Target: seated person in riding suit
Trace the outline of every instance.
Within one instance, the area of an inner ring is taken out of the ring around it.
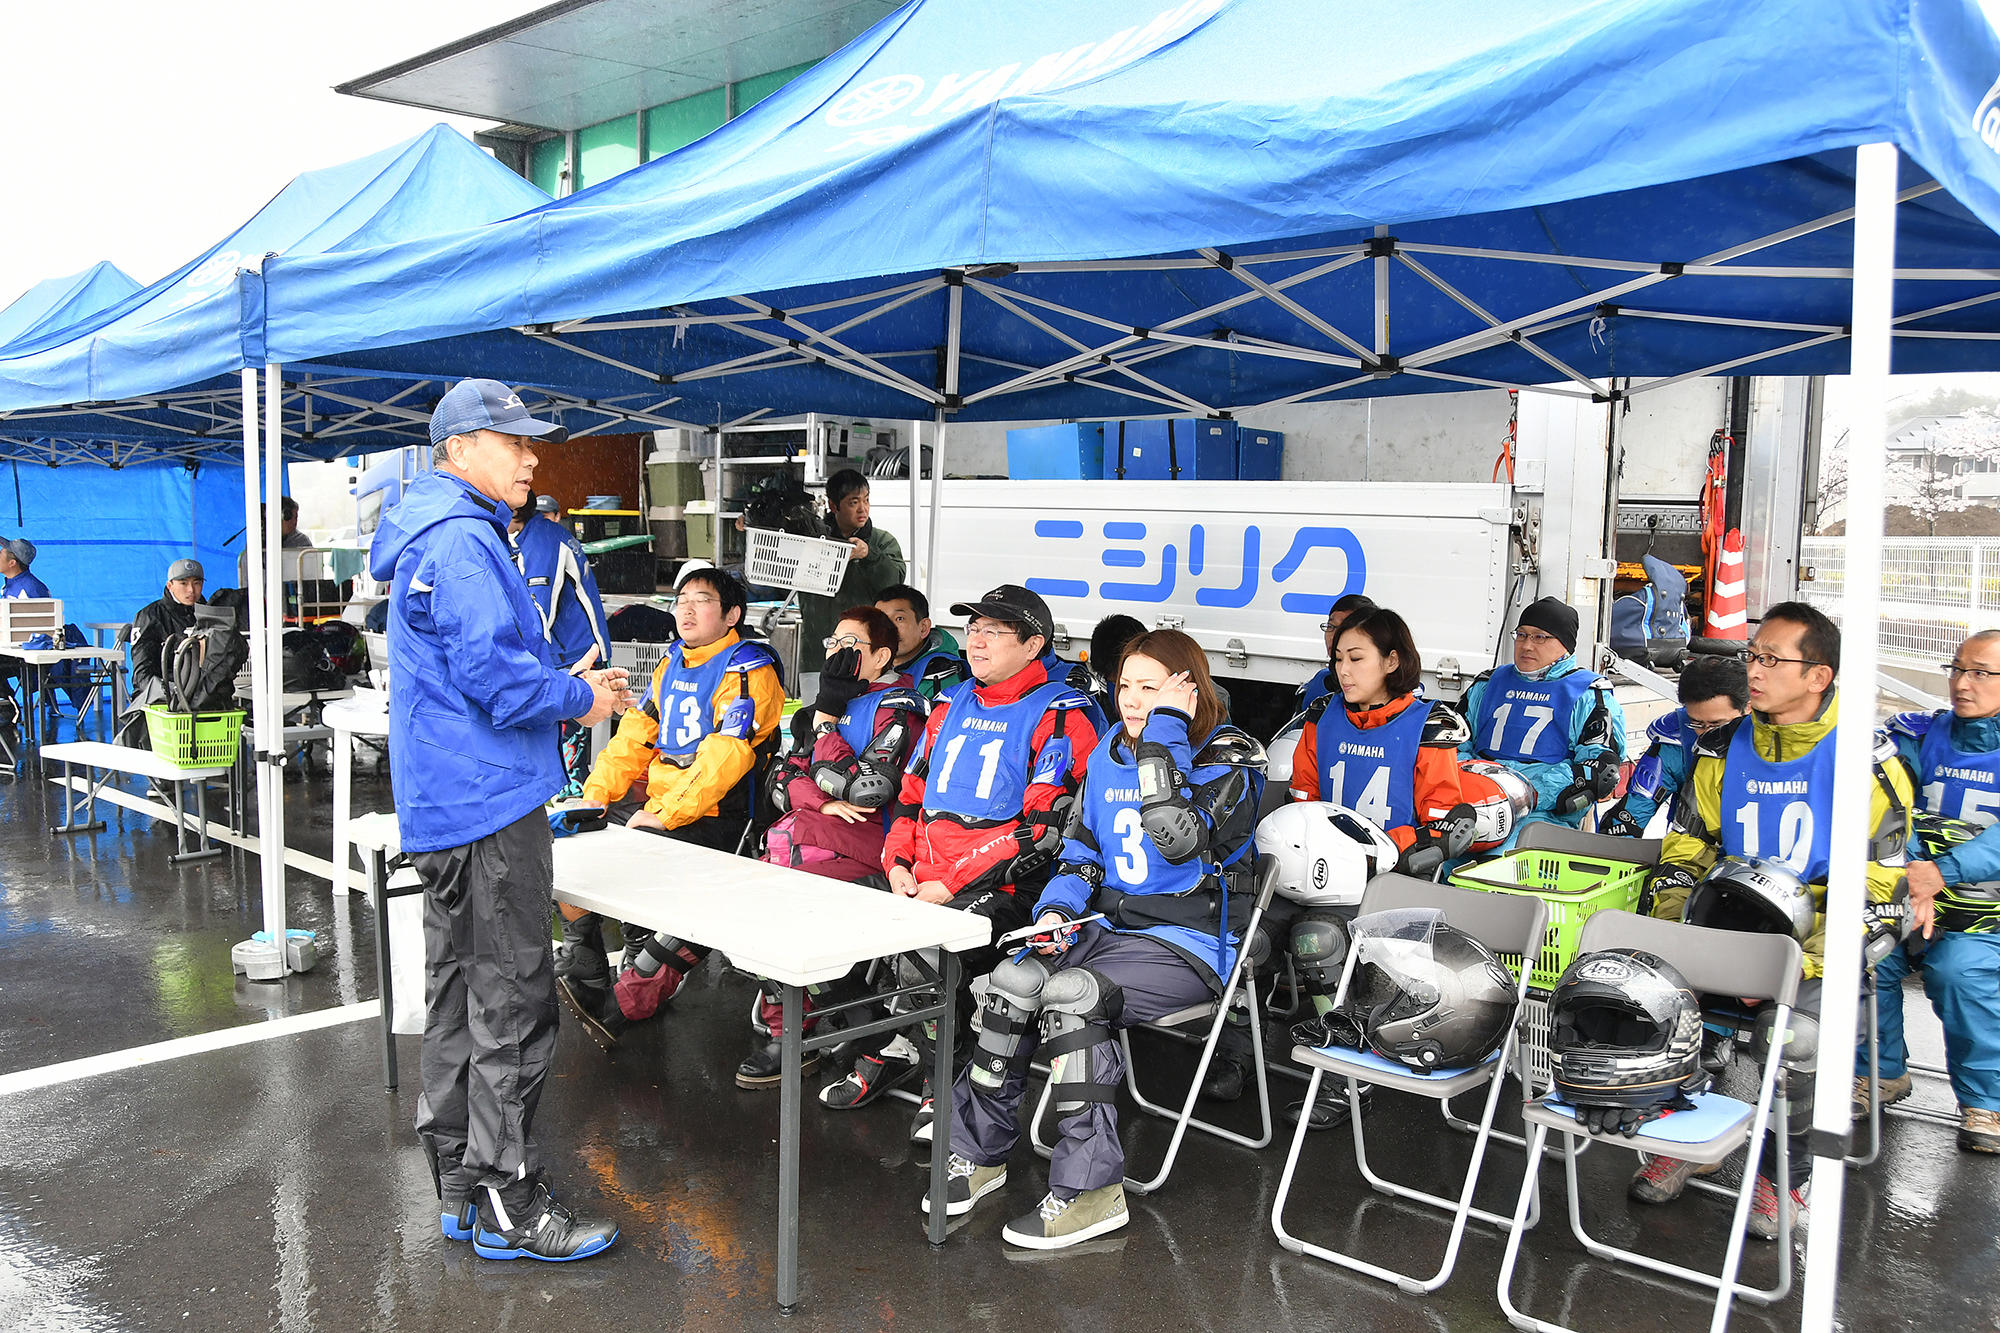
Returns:
[[[896,671],[907,676],[925,700],[935,699],[942,690],[966,678],[964,659],[957,642],[950,632],[931,624],[928,599],[920,590],[901,582],[885,588],[876,596],[875,607],[888,615],[898,632],[898,644],[894,664]]]
[[[1578,665],[1573,656],[1578,637],[1578,613],[1550,596],[1523,609],[1513,635],[1513,661],[1478,676],[1460,703],[1472,734],[1460,748],[1460,758],[1498,761],[1523,777],[1535,791],[1535,809],[1518,822],[1500,850],[1512,849],[1525,825],[1552,821],[1579,828],[1586,813],[1614,790],[1625,747],[1625,718],[1608,681]]]
[[[987,916],[995,938],[1028,923],[1028,902],[1016,889],[1032,894],[1053,866],[1077,787],[1099,735],[1089,700],[1065,680],[1068,665],[1047,650],[1054,622],[1043,599],[1023,586],[1002,584],[974,602],[953,605],[951,614],[968,616],[966,658],[972,678],[946,690],[933,705],[917,752],[905,774],[885,844],[884,869],[895,893]],[[935,1032],[923,1032],[917,1041],[927,1084],[911,1135],[915,1142],[930,1142],[933,1106],[928,1049]],[[1001,955],[990,947],[962,953],[963,975],[968,979],[991,969]]]
[[[1701,738],[1664,841],[1661,864],[1647,888],[1652,916],[1679,921],[1694,885],[1721,857],[1762,858],[1781,863],[1806,882],[1822,907],[1807,938],[1785,1067],[1790,1071],[1792,1209],[1803,1227],[1812,1163],[1809,1146],[1824,941],[1823,908],[1832,826],[1839,629],[1819,610],[1798,601],[1768,608],[1747,653],[1748,715]],[[1903,873],[1904,843],[1912,794],[1908,775],[1883,739],[1877,749],[1869,826],[1868,894],[1877,904],[1891,902]],[[1678,1196],[1690,1176],[1706,1169],[1667,1156],[1645,1160],[1631,1184],[1631,1197],[1643,1202],[1664,1202]],[[1747,1232],[1773,1240],[1779,1232],[1779,1204],[1773,1182],[1776,1125],[1766,1142]]]
[[[831,878],[887,889],[882,860],[888,814],[929,710],[906,676],[892,666],[898,635],[888,616],[870,605],[844,609],[823,646],[825,657],[815,700],[804,712],[811,728],[809,745],[794,752],[772,771],[768,804],[781,815],[766,833],[763,860]],[[870,1100],[915,1071],[915,1049],[902,1041],[893,1070],[879,1054],[890,1037],[865,1037],[857,1053],[852,1096],[825,1102],[839,1110]],[[737,1071],[738,1086],[756,1088],[779,1083],[783,1016],[781,995],[768,986],[760,998],[760,1016],[769,1035],[755,1037],[751,1055]],[[866,997],[864,963],[847,978],[809,986],[803,1000],[803,1032],[812,1032],[814,1004],[840,1004]],[[845,1017],[864,1023],[879,1015],[848,1010]],[[801,1068],[816,1066],[819,1053],[808,1051]]]
[[[1700,737],[1740,717],[1748,707],[1747,680],[1743,663],[1735,658],[1704,655],[1696,657],[1682,669],[1677,690],[1681,707],[1655,720],[1646,730],[1650,745],[1632,770],[1625,795],[1599,820],[1599,831],[1620,836],[1643,837],[1656,811],[1670,808],[1692,765],[1694,747]]]
[[[1202,648],[1179,630],[1158,630],[1136,639],[1123,659],[1119,689],[1121,725],[1098,743],[1064,835],[1060,866],[1036,902],[1035,918],[1051,935],[994,968],[974,1064],[955,1081],[947,1209],[956,1216],[1005,1183],[1008,1158],[1017,1143],[1028,1066],[1037,1055],[1051,1061],[1052,1107],[1059,1131],[1042,1204],[1002,1229],[1003,1240],[1033,1249],[1060,1249],[1125,1226],[1124,1165],[1115,1101],[1125,1065],[1115,1031],[1216,999],[1233,971],[1254,903],[1255,813],[1263,779],[1261,744],[1223,723]],[[1095,912],[1105,920],[1070,925]]]
[[[1338,692],[1338,685],[1332,660],[1337,637],[1347,620],[1378,609],[1372,599],[1360,593],[1347,593],[1335,601],[1326,618],[1321,624],[1329,665],[1318,672],[1300,686],[1293,709],[1294,716],[1302,715],[1316,701]]]
[[[1130,644],[1146,632],[1143,623],[1129,615],[1114,613],[1100,619],[1093,628],[1086,662],[1091,674],[1090,694],[1107,720],[1118,716],[1116,693],[1119,663]]]
[[[1374,608],[1349,615],[1338,635],[1331,659],[1341,693],[1316,700],[1307,710],[1305,728],[1295,754],[1290,789],[1291,799],[1330,802],[1347,807],[1384,830],[1403,854],[1397,870],[1424,877],[1432,877],[1446,860],[1462,853],[1470,836],[1471,811],[1464,808],[1456,750],[1466,737],[1466,722],[1450,705],[1418,697],[1422,663],[1406,622],[1394,611]],[[1203,1090],[1217,1100],[1233,1100],[1241,1091],[1252,1057],[1246,1031],[1232,1023]],[[1266,910],[1265,932],[1285,953],[1302,918],[1336,909],[1307,909],[1280,897]],[[1348,1104],[1343,1092],[1328,1086],[1312,1110],[1312,1128],[1329,1128],[1345,1119]],[[1304,1106],[1302,1101],[1288,1108],[1288,1118],[1295,1123]]]
[[[583,805],[603,809],[624,825],[731,853],[739,850],[752,819],[752,795],[758,770],[771,756],[785,696],[775,657],[767,643],[741,638],[736,629],[746,608],[744,588],[731,574],[709,566],[682,577],[674,608],[679,635],[656,669],[642,707],[630,709],[593,765],[583,791]],[[674,993],[686,972],[706,957],[706,950],[634,925],[624,928],[625,969],[612,985],[599,917],[564,906],[563,938],[567,947],[558,968],[560,989],[602,1041],[615,1040],[627,1023],[649,1017]],[[643,950],[659,964],[650,970],[636,968]]]
[[[1901,713],[1888,726],[1903,765],[1912,773],[1921,813],[1963,821],[1949,852],[1911,845],[1907,873],[1912,929],[1906,944],[1876,964],[1881,1103],[1890,1105],[1908,1096],[1911,1088],[1903,1029],[1903,979],[1916,970],[1944,1028],[1947,1071],[1960,1109],[1959,1148],[2000,1154],[2000,823],[2000,631],[1986,629],[1964,640],[1948,668],[1951,708],[1932,713]],[[1855,1118],[1867,1115],[1865,1034],[1856,1059]]]

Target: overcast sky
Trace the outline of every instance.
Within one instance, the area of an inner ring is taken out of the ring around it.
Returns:
[[[442,119],[469,134],[487,123],[333,93],[333,86],[540,7],[534,0],[340,0],[331,4],[292,0],[204,0],[165,4],[134,0],[64,0],[60,3],[7,5],[5,74],[0,79],[0,123],[9,126],[6,219],[0,228],[0,307],[43,278],[68,274],[107,258],[145,284],[173,271],[252,214],[299,172],[351,160],[419,133]]]

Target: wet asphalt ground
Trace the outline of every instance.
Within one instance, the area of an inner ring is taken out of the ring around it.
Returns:
[[[1268,1220],[1289,1136],[1259,1153],[1192,1135],[1166,1188],[1131,1200],[1131,1225],[1078,1251],[1039,1255],[1003,1245],[999,1228],[1041,1198],[1045,1171],[1023,1144],[1007,1182],[932,1251],[916,1204],[928,1180],[905,1140],[910,1108],[891,1100],[845,1115],[806,1104],[801,1225],[802,1305],[789,1319],[774,1310],[778,1097],[734,1087],[753,985],[712,961],[664,1014],[608,1057],[566,1021],[538,1123],[561,1195],[581,1212],[616,1218],[624,1234],[611,1254],[573,1266],[489,1262],[440,1237],[429,1176],[411,1129],[418,1039],[401,1038],[402,1091],[385,1093],[373,1018],[0,1095],[0,1329],[87,1330],[691,1329],[1432,1329],[1453,1333],[1506,1328],[1493,1293],[1503,1239],[1475,1223],[1451,1281],[1431,1297],[1412,1296],[1279,1249]],[[258,926],[257,859],[246,854],[172,868],[172,830],[125,811],[101,834],[53,839],[54,789],[33,779],[0,784],[0,1076],[195,1034],[353,1004],[375,997],[372,913],[299,871],[288,876],[292,926],[315,930],[323,955],[314,973],[264,985],[232,977],[227,950]],[[1881,1162],[1851,1175],[1840,1314],[1846,1329],[2000,1329],[2000,1159],[1959,1153],[1945,1124],[1892,1114]],[[1588,1259],[1562,1222],[1559,1168],[1544,1171],[1545,1224],[1529,1235],[1515,1294],[1531,1311],[1590,1330],[1705,1328],[1702,1294]],[[1287,1221],[1312,1239],[1427,1272],[1443,1251],[1445,1221],[1367,1189],[1345,1130],[1309,1140]],[[1622,1191],[1636,1158],[1604,1148],[1583,1157],[1585,1204],[1605,1238],[1704,1260],[1720,1258],[1726,1203],[1692,1194],[1663,1209],[1627,1205]],[[1368,1117],[1374,1164],[1435,1191],[1453,1192],[1470,1140],[1443,1127],[1431,1105],[1380,1093]],[[327,855],[329,790],[324,774],[286,787],[292,845]],[[1143,1033],[1136,1039],[1142,1079],[1163,1099],[1184,1086],[1194,1049]],[[1511,1210],[1523,1158],[1496,1145],[1479,1201]],[[1803,1273],[1803,1237],[1790,1247],[1751,1241],[1744,1278],[1767,1284],[1782,1261]],[[1134,1165],[1157,1162],[1171,1127],[1128,1112],[1123,1135]],[[1735,1329],[1796,1328],[1797,1295],[1773,1309],[1738,1304]],[[1936,1022],[1914,988],[1907,1006],[1920,1060],[1938,1060]],[[388,783],[361,766],[355,808],[385,807]],[[1922,1078],[1909,1106],[1951,1111],[1949,1087]],[[1213,1112],[1241,1128],[1254,1120],[1250,1099]],[[1279,1103],[1297,1098],[1298,1084],[1276,1080]]]

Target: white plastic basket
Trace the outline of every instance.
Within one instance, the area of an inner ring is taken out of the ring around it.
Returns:
[[[808,537],[775,530],[751,528],[746,530],[746,581],[753,584],[783,588],[830,598],[838,592],[851,552],[849,543]]]

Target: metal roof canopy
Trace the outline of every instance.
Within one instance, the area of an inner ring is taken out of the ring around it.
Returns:
[[[891,0],[612,0],[561,1],[336,87],[339,93],[562,131],[572,131],[728,84],[822,58],[851,41],[897,7]]]

